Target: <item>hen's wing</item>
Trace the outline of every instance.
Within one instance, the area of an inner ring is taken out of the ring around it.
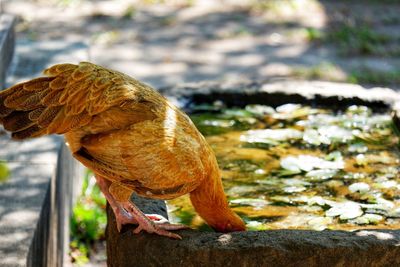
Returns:
[[[152,95],[152,91],[145,85],[121,73],[109,70],[87,62],[83,62],[78,65],[68,64],[55,65],[43,72],[49,77],[42,77],[18,84],[0,93],[0,123],[4,124],[5,129],[11,131],[14,139],[21,139],[55,133],[63,134],[73,129],[89,124],[94,116],[115,106],[119,106],[128,101],[135,103],[142,101],[147,92]]]
[[[114,182],[145,196],[166,199],[173,198],[189,192],[198,186],[205,177],[205,172],[201,157],[204,153],[204,149],[198,136],[192,134],[178,123],[177,127],[172,130],[165,128],[165,120],[158,119],[141,122],[133,125],[128,129],[102,134],[87,136],[82,143],[82,149],[74,155],[83,163]]]

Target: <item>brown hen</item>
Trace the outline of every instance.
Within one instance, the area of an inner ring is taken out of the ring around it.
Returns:
[[[134,232],[138,233],[142,230],[173,238],[181,237],[168,231],[186,227],[167,223],[157,223],[158,217],[153,215],[144,215],[130,200],[130,195],[134,192],[144,197],[162,199],[170,199],[189,193],[193,205],[198,213],[212,227],[218,231],[225,232],[246,230],[243,221],[229,208],[222,186],[219,169],[213,151],[188,117],[152,88],[124,74],[83,61],[80,65],[66,64],[55,65],[44,71],[47,76],[20,83],[0,93],[0,121],[6,130],[11,131],[13,139],[23,139],[52,134],[64,134],[67,143],[74,157],[95,173],[96,180],[114,211],[119,231],[123,224],[139,224]]]

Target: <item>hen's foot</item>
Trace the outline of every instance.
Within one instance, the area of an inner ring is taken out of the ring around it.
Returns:
[[[116,200],[114,196],[110,192],[110,187],[112,183],[106,179],[100,176],[96,175],[97,183],[110,205],[115,215],[117,227],[118,231],[120,232],[123,225],[128,224],[137,224],[138,226],[134,231],[134,233],[138,233],[143,230],[147,231],[149,233],[155,233],[164,236],[177,239],[181,239],[182,238],[178,235],[167,231],[190,228],[188,226],[175,224],[170,224],[167,219],[160,215],[156,214],[150,214],[146,215],[141,212],[134,204],[127,201],[121,202]]]
[[[117,228],[118,232],[120,232],[122,228],[123,225],[130,224],[137,224],[137,223],[136,219],[131,216],[128,212],[119,205],[115,208],[110,204],[114,212],[116,220]]]
[[[123,208],[121,204],[117,203],[114,203],[115,207],[110,203],[115,215],[117,227],[118,232],[120,232],[122,228],[123,225],[131,224],[135,224],[135,225],[139,224],[137,220],[128,212]],[[160,224],[169,223],[167,219],[164,217],[160,215],[156,214],[145,214],[146,217],[158,224]]]
[[[140,233],[143,230],[149,233],[153,233],[175,239],[183,239],[177,234],[168,231],[184,229],[188,229],[189,227],[185,225],[179,224],[171,224],[163,217],[159,215],[150,215],[149,214],[150,218],[140,211],[133,203],[129,202],[121,203],[123,207],[132,217],[136,218],[138,224],[137,228],[133,232],[136,234]],[[151,217],[159,219],[161,217],[165,220],[158,220],[158,222],[155,222],[150,219]]]

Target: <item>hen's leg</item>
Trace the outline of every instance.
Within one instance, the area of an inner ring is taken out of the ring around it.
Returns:
[[[120,231],[122,227],[122,225],[129,224],[137,224],[137,222],[134,217],[125,210],[120,203],[118,203],[110,193],[109,189],[111,184],[111,182],[101,177],[96,175],[95,177],[98,185],[111,207],[114,213],[116,218],[117,228],[120,233]]]
[[[156,223],[148,218],[145,214],[130,201],[126,201],[121,203],[126,211],[127,211],[135,217],[138,223],[137,227],[134,231],[135,234],[137,234],[144,230],[149,233],[155,233],[159,235],[168,237],[176,239],[181,239],[180,235],[169,232],[170,231],[184,229],[188,229],[189,227],[185,225],[179,224],[170,224],[169,222],[163,223]]]
[[[156,214],[145,214],[138,209],[134,204],[129,201],[130,192],[128,192],[121,187],[112,183],[106,179],[99,176],[95,176],[100,189],[102,191],[114,212],[116,219],[118,232],[119,232],[124,224],[138,224],[138,227],[134,231],[134,233],[139,233],[142,229],[150,233],[154,233],[172,238],[181,239],[180,235],[168,232],[168,230],[176,230],[189,228],[187,225],[170,224],[167,219],[160,215]],[[122,199],[128,199],[123,201],[118,201]]]

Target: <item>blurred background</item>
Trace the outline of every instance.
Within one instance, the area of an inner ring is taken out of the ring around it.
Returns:
[[[14,77],[21,80],[27,73],[40,72],[41,66],[51,64],[61,60],[74,61],[78,58],[86,58],[93,62],[125,72],[158,88],[184,82],[194,82],[203,80],[284,79],[298,79],[321,80],[358,83],[368,86],[384,86],[399,88],[400,78],[400,0],[347,0],[339,1],[295,0],[196,0],[31,0],[3,0],[3,11],[18,15],[17,36],[17,54],[18,60]],[[86,55],[71,57],[78,50]],[[57,57],[61,54],[66,55],[61,59]]]
[[[18,19],[16,27],[17,34],[16,47],[9,84],[38,75],[47,66],[62,62],[76,62],[80,60],[86,60],[124,72],[157,88],[189,82],[208,80],[261,80],[265,81],[285,79],[302,80],[319,80],[362,84],[367,87],[379,86],[400,89],[400,0],[251,0],[93,0],[0,0],[2,12],[14,14]],[[85,180],[81,198],[74,210],[72,221],[71,261],[78,265],[105,266],[105,253],[104,230],[106,219],[104,212],[105,202],[87,174]]]

